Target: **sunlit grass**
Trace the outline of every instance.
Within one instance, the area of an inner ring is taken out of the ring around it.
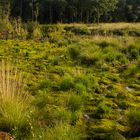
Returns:
[[[12,63],[12,61],[2,60],[0,63],[0,122],[0,129],[5,129],[3,130],[9,131],[9,130],[13,133],[17,133],[14,131],[20,131],[20,128],[24,128],[29,127],[28,121],[29,117],[29,107],[30,103],[29,96],[25,90],[25,82],[23,77],[23,73],[18,70]],[[18,134],[13,134],[16,135]]]

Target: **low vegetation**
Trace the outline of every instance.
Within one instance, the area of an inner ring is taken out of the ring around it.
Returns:
[[[139,24],[122,24],[86,25],[79,24],[69,25],[65,24],[59,25],[36,25],[28,24],[28,28],[21,27],[26,31],[23,36],[19,36],[13,39],[8,31],[7,41],[5,35],[1,34],[0,47],[0,118],[0,130],[9,133],[17,140],[84,140],[88,139],[99,140],[123,140],[128,139],[132,140],[139,139],[140,110],[140,74],[139,70],[140,64],[140,39],[138,34],[130,34],[130,30],[138,32]],[[115,30],[119,32],[123,31],[122,28],[127,32],[120,34],[113,31]],[[92,33],[97,30],[96,34]]]

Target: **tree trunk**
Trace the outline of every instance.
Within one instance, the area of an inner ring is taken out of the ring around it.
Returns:
[[[82,22],[83,16],[83,9],[81,7],[80,16],[80,22]]]
[[[22,4],[22,0],[20,2],[20,17],[22,17],[22,9],[23,5]]]
[[[97,22],[98,26],[100,22],[100,13],[98,8],[97,10]]]
[[[32,0],[32,7],[31,5],[32,9],[32,21],[34,21],[34,0]]]
[[[49,10],[49,14],[50,20],[49,18],[50,21],[48,22],[52,23],[53,22],[52,11],[52,7],[50,3]]]

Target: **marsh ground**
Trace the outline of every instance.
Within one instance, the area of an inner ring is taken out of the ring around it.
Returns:
[[[0,40],[0,59],[5,61],[9,60],[19,68],[26,78],[26,91],[28,91],[28,99],[31,101],[27,103],[25,109],[13,108],[18,104],[14,104],[17,100],[13,104],[12,110],[10,107],[11,100],[6,101],[8,107],[4,113],[2,107],[4,106],[0,105],[0,119],[2,120],[0,123],[0,130],[6,131],[14,135],[17,140],[29,139],[34,140],[87,140],[117,140],[131,139],[136,137],[140,137],[139,130],[140,132],[140,73],[140,33],[139,24],[133,24],[121,23],[119,24],[114,24],[88,25],[79,24],[63,25],[43,25],[34,36],[35,40],[31,39],[27,40]],[[13,114],[22,114],[23,112],[24,119],[16,121]],[[8,63],[3,63],[0,68],[5,70],[6,65],[3,65]]]

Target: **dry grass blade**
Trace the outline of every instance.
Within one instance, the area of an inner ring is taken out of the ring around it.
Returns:
[[[29,106],[29,97],[26,91],[25,90],[25,80],[23,77],[23,73],[20,72],[17,67],[13,65],[10,61],[4,60],[2,60],[0,64],[0,104],[0,112],[2,115],[2,119],[9,121],[11,124],[12,125],[19,125],[25,118],[26,113]]]

